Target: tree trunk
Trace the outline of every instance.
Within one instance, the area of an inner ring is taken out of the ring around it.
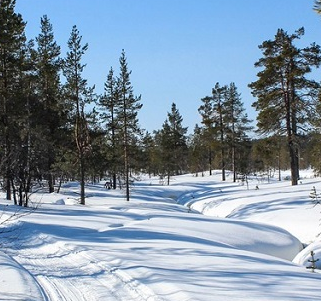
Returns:
[[[112,180],[113,184],[112,182],[113,188],[114,189],[118,188],[117,187],[117,179],[116,172],[114,172],[112,176]]]
[[[128,156],[127,145],[125,145],[124,153],[125,159],[124,157],[125,163],[125,178],[126,194],[126,200],[129,201],[130,199],[129,182],[129,165],[128,158],[129,160]]]
[[[292,185],[296,185],[298,184],[299,174],[298,169],[299,171],[299,163],[297,150],[292,140],[292,138],[290,142],[289,140],[289,145],[290,159],[291,177]]]
[[[84,158],[84,154],[81,152],[84,150],[80,150],[80,203],[81,205],[85,205],[85,173]]]
[[[224,133],[223,124],[223,120],[221,104],[219,101],[218,106],[220,122],[220,133],[221,151],[221,159],[222,177],[222,181],[224,181],[226,180],[225,169],[225,157],[224,140]]]
[[[232,163],[233,177],[233,181],[235,184],[236,180],[236,157],[235,159],[236,148],[234,144],[234,140],[233,142],[232,151]]]
[[[54,178],[51,172],[50,171],[48,177],[49,193],[53,193],[54,191]]]
[[[209,152],[209,174],[211,177],[212,173],[212,151],[210,147]]]

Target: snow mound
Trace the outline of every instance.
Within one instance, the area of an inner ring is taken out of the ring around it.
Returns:
[[[312,251],[314,255],[314,260],[317,260],[315,264],[316,269],[321,269],[321,241],[319,240],[314,242],[309,245],[299,253],[297,255],[293,260],[293,262],[307,267],[311,267],[312,263],[311,262],[312,258],[311,253]]]
[[[59,199],[55,201],[54,204],[59,205],[65,205],[65,203],[64,199]]]
[[[35,279],[20,265],[9,256],[0,251],[0,266],[1,274],[0,272],[1,294],[0,300],[31,300],[29,301],[43,300],[44,298],[42,292]]]
[[[177,214],[176,215],[159,217],[151,219],[146,227],[150,227],[158,229],[162,233],[166,232],[165,225],[171,229],[171,233],[177,235],[176,242],[181,236],[182,227],[178,227],[177,220],[180,220],[180,224],[183,225],[184,235],[190,237],[190,241],[211,244],[223,245],[226,247],[269,255],[291,261],[303,248],[302,243],[295,237],[287,231],[278,227],[261,223],[228,219],[208,217],[196,214]]]

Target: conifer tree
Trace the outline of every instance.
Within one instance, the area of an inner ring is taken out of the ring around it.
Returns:
[[[216,83],[215,87],[212,90],[212,96],[207,96],[201,99],[203,103],[198,110],[202,117],[202,122],[206,130],[210,145],[214,145],[217,140],[220,149],[221,159],[222,181],[226,181],[226,150],[226,140],[225,142],[226,135],[223,121],[224,109],[223,102],[226,95],[226,86],[221,87],[219,83]],[[211,173],[211,168],[212,168],[210,163],[210,175]],[[210,153],[210,161],[212,157]]]
[[[241,100],[241,97],[237,90],[235,83],[231,83],[226,89],[225,99],[223,104],[225,113],[223,117],[223,121],[225,125],[226,132],[226,136],[227,143],[231,152],[231,161],[233,176],[233,181],[236,182],[236,176],[238,168],[237,161],[240,163],[241,161],[237,159],[237,153],[242,147],[244,141],[247,140],[247,132],[253,128],[250,125],[251,120],[248,119],[244,106]]]
[[[213,115],[215,116],[216,128],[217,129],[219,133],[219,137],[221,153],[221,161],[222,177],[222,181],[226,181],[226,160],[225,156],[226,144],[226,139],[225,126],[223,117],[225,113],[224,110],[224,97],[226,97],[226,86],[221,87],[217,82],[215,86],[212,90],[212,95],[214,104],[213,105],[213,110],[214,108]]]
[[[36,116],[38,135],[38,139],[41,138],[41,142],[42,150],[45,155],[43,159],[45,163],[43,169],[49,184],[49,192],[54,192],[54,178],[52,172],[52,168],[55,161],[55,152],[58,146],[61,134],[59,130],[63,123],[63,109],[61,101],[61,91],[59,73],[61,69],[60,48],[55,41],[54,38],[53,28],[48,18],[45,14],[41,19],[41,31],[36,40],[37,44],[36,57],[36,69],[37,85],[36,89],[37,93],[37,103],[38,107],[36,112]]]
[[[206,143],[206,148],[208,151],[208,164],[209,174],[212,175],[212,170],[213,166],[212,166],[214,147],[216,143],[217,139],[217,130],[216,126],[217,122],[215,116],[213,112],[214,108],[213,107],[213,99],[211,96],[207,96],[201,99],[202,103],[198,110],[202,117],[203,131],[203,135],[205,139]]]
[[[11,199],[11,184],[13,181],[13,164],[15,152],[14,147],[17,143],[16,136],[19,132],[16,127],[17,115],[22,113],[17,109],[22,106],[18,103],[20,99],[17,96],[19,82],[18,78],[24,71],[20,68],[22,63],[21,49],[24,47],[26,41],[25,34],[25,23],[20,15],[15,12],[16,0],[2,0],[0,3],[0,87],[0,140],[2,151],[2,156],[0,165],[7,194],[6,195],[7,199]]]
[[[186,169],[187,146],[186,139],[187,127],[183,127],[182,122],[183,122],[183,118],[177,108],[175,103],[172,103],[171,110],[167,115],[167,119],[165,121],[161,130],[157,133],[159,144],[161,150],[162,158],[164,169],[163,173],[167,175],[167,184],[169,185],[170,180],[170,176],[180,174]]]
[[[140,102],[142,96],[134,96],[133,87],[130,80],[131,71],[128,70],[127,58],[123,49],[119,60],[120,64],[120,72],[117,81],[117,88],[119,95],[119,102],[115,110],[117,118],[117,124],[119,137],[121,137],[122,154],[124,170],[124,175],[126,194],[126,200],[129,201],[130,197],[130,169],[131,161],[133,157],[130,151],[133,144],[137,137],[141,132],[138,121],[137,115],[142,106]]]
[[[106,132],[106,137],[109,141],[108,145],[110,145],[108,157],[109,169],[112,175],[112,185],[113,189],[116,189],[117,174],[117,170],[119,170],[120,160],[119,161],[120,154],[119,143],[116,142],[120,139],[116,136],[120,134],[119,133],[117,116],[117,112],[116,108],[120,105],[120,100],[118,87],[117,80],[114,75],[114,71],[112,67],[108,74],[107,79],[104,85],[104,94],[99,100],[99,105],[101,109],[100,118],[103,123],[104,128]]]
[[[206,129],[201,127],[197,124],[196,125],[193,133],[190,137],[188,145],[189,151],[189,165],[190,171],[195,173],[197,177],[199,172],[202,172],[202,176],[204,175],[204,171],[205,171],[207,167],[208,157],[208,153],[207,149],[208,141],[206,133]]]
[[[142,166],[146,172],[151,178],[152,174],[155,175],[156,173],[157,168],[155,163],[157,162],[156,158],[155,149],[155,141],[151,134],[148,132],[146,132],[143,137],[142,142],[142,157],[141,155]]]
[[[258,112],[257,123],[258,130],[264,134],[268,134],[275,133],[279,135],[286,134],[291,164],[291,169],[292,185],[297,185],[299,177],[299,149],[298,136],[314,118],[315,112],[315,101],[319,92],[320,87],[319,83],[307,78],[306,75],[311,72],[312,67],[319,67],[321,59],[319,46],[313,43],[308,47],[300,49],[294,45],[294,41],[300,38],[304,33],[304,29],[301,28],[291,35],[279,28],[273,40],[264,41],[259,47],[263,51],[263,56],[259,61],[255,63],[255,67],[264,68],[257,75],[259,79],[248,86],[252,89],[252,95],[258,99],[252,104]]]
[[[79,168],[80,186],[80,204],[85,205],[85,185],[86,157],[90,150],[90,144],[88,127],[85,110],[85,105],[93,101],[93,88],[88,88],[86,80],[82,78],[82,73],[85,67],[82,63],[82,57],[88,49],[88,44],[82,45],[82,38],[76,26],[73,26],[70,37],[68,41],[68,46],[69,50],[63,64],[63,73],[66,78],[66,83],[64,87],[64,93],[70,109],[70,122],[73,129],[75,142],[77,151],[77,160]]]

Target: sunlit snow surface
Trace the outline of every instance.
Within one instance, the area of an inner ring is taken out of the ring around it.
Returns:
[[[311,249],[315,252],[315,258],[321,258],[321,247],[317,237],[320,232],[321,205],[314,205],[309,195],[313,186],[321,192],[321,178],[313,178],[313,172],[301,173],[302,179],[299,185],[294,187],[289,181],[268,180],[261,177],[255,177],[249,180],[249,184],[233,183],[229,177],[224,184],[218,172],[211,176],[186,175],[172,178],[170,186],[162,185],[157,178],[143,178],[132,186],[130,203],[126,201],[122,191],[105,190],[103,183],[92,185],[88,184],[86,188],[86,206],[77,205],[79,189],[77,183],[67,183],[59,194],[36,193],[31,198],[37,209],[2,227],[0,262],[0,300],[87,300],[115,300],[134,301],[172,300],[187,301],[202,300],[206,301],[221,300],[320,300],[321,292],[320,282],[321,274],[308,270]],[[17,208],[8,203],[1,193],[2,220],[16,212]],[[20,215],[29,209],[22,208],[17,214]],[[302,244],[309,246],[303,250]]]

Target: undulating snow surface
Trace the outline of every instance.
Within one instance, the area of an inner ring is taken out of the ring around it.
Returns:
[[[161,185],[158,179],[146,178],[136,182],[132,189],[130,202],[126,201],[122,191],[105,190],[103,183],[86,186],[86,206],[77,205],[79,186],[75,183],[66,183],[60,194],[37,193],[31,196],[36,210],[15,207],[8,203],[1,193],[2,220],[15,213],[20,218],[2,225],[0,261],[0,300],[76,300],[137,301],[170,300],[189,301],[278,300],[321,300],[321,274],[305,267],[311,265],[311,251],[315,252],[315,259],[321,258],[321,244],[317,236],[320,232],[321,205],[314,205],[309,195],[313,186],[321,192],[321,179],[313,177],[311,172],[301,173],[302,180],[298,186],[292,187],[290,181],[254,177],[247,183],[234,183],[228,178],[226,182],[220,182],[220,172],[210,176],[187,175],[173,178],[170,186]],[[317,261],[316,266],[321,267],[321,263]]]

